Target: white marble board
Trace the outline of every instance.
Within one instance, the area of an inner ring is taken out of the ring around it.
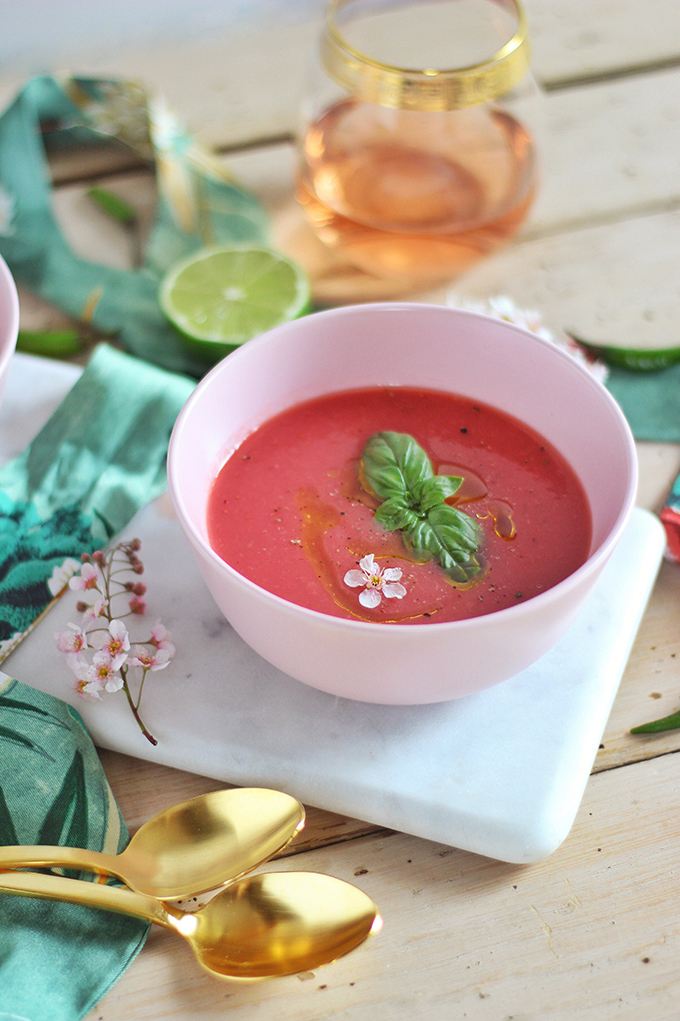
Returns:
[[[533,862],[552,854],[570,830],[663,553],[665,535],[657,518],[638,508],[588,604],[568,633],[552,651],[519,675],[484,692],[445,704],[403,707],[361,704],[311,689],[281,673],[250,650],[224,620],[204,586],[166,495],[139,513],[124,533],[141,539],[150,616],[171,628],[178,652],[169,669],[148,678],[142,714],[160,743],[155,749],[140,735],[121,692],[96,705],[79,699],[70,688],[71,674],[54,647],[53,632],[78,619],[75,593],[67,593],[2,666],[8,674],[73,703],[81,713],[97,745],[236,784],[269,786],[287,791],[309,804],[509,862]],[[20,355],[15,358],[0,416],[0,462],[19,452],[45,422],[76,377],[78,369]]]

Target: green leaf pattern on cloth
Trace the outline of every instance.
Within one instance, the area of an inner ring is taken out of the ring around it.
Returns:
[[[24,452],[0,468],[0,659],[1,663],[62,591],[81,554],[105,546],[141,508],[165,490],[167,446],[175,418],[196,384],[192,380],[166,371],[103,344],[96,348],[86,369],[44,427]]]
[[[80,846],[110,853],[119,853],[128,843],[128,834],[92,742],[78,713],[64,702],[0,673],[0,844],[56,844]],[[130,963],[144,943],[149,925],[134,919],[77,906],[0,894],[0,1012],[35,1021],[77,1021],[91,1010]],[[93,874],[64,870],[72,877],[93,880]]]
[[[28,503],[15,504],[0,490],[0,650],[29,628],[58,594],[61,587],[59,582],[51,585],[52,579],[59,577],[59,570],[69,558],[75,558],[92,546],[92,519],[80,512],[77,504],[59,508],[45,521],[40,520],[35,505]]]
[[[161,310],[157,297],[160,279],[174,261],[208,244],[267,243],[269,224],[260,202],[232,180],[215,158],[191,139],[167,108],[134,83],[117,80],[45,76],[29,79],[0,118],[0,252],[18,281],[94,329],[115,337],[126,350],[162,367],[200,377],[207,367],[189,355]],[[75,254],[62,233],[52,208],[50,174],[43,140],[56,147],[124,145],[146,160],[155,162],[158,191],[156,215],[141,268],[125,270],[86,261]]]

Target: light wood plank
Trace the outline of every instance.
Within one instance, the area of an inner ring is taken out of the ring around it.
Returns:
[[[677,257],[675,226],[645,226],[644,212],[673,209],[680,203],[680,130],[680,72],[665,72],[547,96],[545,126],[542,138],[543,174],[538,201],[519,239],[543,238],[598,221],[604,224],[625,219],[631,223],[621,225],[614,245],[623,244],[616,259],[585,246],[574,256],[590,286],[589,300],[571,290],[556,325],[590,330],[581,335],[604,341],[619,340],[622,321],[635,336],[635,346],[660,346],[675,343],[678,288],[674,275],[666,271]],[[297,157],[291,147],[233,155],[226,162],[243,181],[252,182],[274,213],[274,243],[301,261],[312,275],[315,299],[323,304],[409,295],[409,287],[366,278],[317,241],[291,195],[281,188],[283,173],[292,181]],[[546,301],[558,287],[552,268],[561,257],[563,239],[554,241],[561,254],[553,255],[551,241],[526,250],[514,244],[461,278],[461,292],[474,297],[507,292],[524,301],[519,291],[530,292],[522,251],[531,252],[544,266],[545,289],[530,300],[531,307],[549,311]],[[594,286],[617,293],[616,305],[597,306]],[[604,260],[608,268],[605,278],[593,275],[590,265],[595,258]],[[647,259],[646,245],[656,247]],[[437,289],[422,296],[437,297]],[[579,304],[578,314],[567,307]]]
[[[544,98],[544,135],[539,137],[539,151],[542,155],[542,181],[537,201],[524,232],[524,236],[540,236],[587,223],[591,224],[655,209],[674,208],[680,200],[680,69],[642,75],[548,94]]]
[[[384,917],[384,931],[351,956],[317,972],[257,985],[229,986],[201,974],[183,944],[166,932],[155,932],[129,971],[90,1015],[88,1021],[141,1021],[222,1017],[225,1008],[234,1021],[274,1016],[281,1021],[317,1021],[319,1017],[390,1021],[409,1019],[489,1021],[572,1021],[577,1017],[589,1021],[636,1021],[645,1016],[661,1021],[676,1019],[680,984],[676,961],[680,950],[680,924],[677,918],[677,842],[680,837],[678,755],[655,760],[599,774],[590,780],[580,812],[568,840],[546,861],[529,867],[511,866],[403,835],[380,835],[357,840],[341,849],[327,847],[278,866],[326,871],[357,884],[376,900]]]
[[[680,729],[645,736],[629,734],[631,728],[663,717],[680,710],[680,629],[678,625],[680,610],[680,567],[674,563],[664,563],[641,626],[604,733],[594,766],[594,770],[608,769],[629,762],[651,758],[680,750]]]
[[[508,866],[405,835],[367,832],[365,823],[311,810],[301,853],[272,867],[318,869],[354,881],[377,899],[385,918],[384,932],[356,954],[324,970],[266,984],[231,986],[205,977],[178,938],[157,929],[132,967],[90,1015],[88,1021],[135,1021],[233,1018],[253,1021],[266,1013],[284,1021],[316,1021],[320,1016],[354,1021],[469,1018],[473,1021],[676,1020],[678,997],[677,847],[680,827],[679,733],[642,740],[628,734],[631,725],[676,708],[680,699],[680,570],[664,563],[622,683],[572,834],[548,861],[529,867]],[[539,308],[549,326],[571,328],[597,339],[656,346],[677,340],[680,286],[671,267],[678,266],[677,72],[669,71],[549,94],[546,187],[524,239],[470,273],[458,288],[465,297],[507,292],[523,305]],[[303,32],[275,30],[253,39],[215,39],[172,48],[140,47],[92,70],[139,76],[166,92],[173,107],[211,144],[227,146],[292,129],[302,71]],[[680,4],[667,0],[641,6],[637,0],[526,0],[535,37],[535,67],[550,84],[676,60],[680,46]],[[101,757],[131,829],[166,805],[217,786],[216,782],[106,752]],[[125,265],[130,257],[129,239],[94,218],[78,188],[57,193],[57,205],[69,238],[83,255]],[[284,238],[292,178],[290,151],[242,155],[243,178],[261,193],[273,211],[277,238]],[[640,445],[641,477],[638,501],[657,510],[680,465],[680,445]],[[118,177],[126,196],[150,210],[149,178]],[[92,161],[85,174],[100,173],[103,165]],[[13,84],[0,76],[0,95]]]
[[[680,177],[677,171],[680,160],[680,70],[668,70],[549,94],[543,98],[543,125],[538,138],[543,168],[541,190],[524,235],[537,235],[594,217],[599,220],[626,211],[636,211],[680,202]],[[91,147],[74,151],[60,150],[51,156],[50,164],[54,182],[91,178],[108,171],[122,177],[136,162],[120,150]],[[262,184],[275,191],[285,181],[292,182],[294,154],[274,147],[268,150],[228,157],[226,163],[241,171],[242,180],[257,190]],[[197,116],[195,130],[202,134],[210,124],[208,110]],[[274,170],[266,175],[267,164]],[[276,167],[277,154],[282,166]]]
[[[526,0],[525,5],[533,41],[533,65],[538,79],[553,88],[568,80],[605,76],[617,73],[622,69],[676,63],[680,54],[680,7],[669,0],[641,5],[635,0]]]
[[[569,331],[587,340],[634,348],[676,346],[678,337],[677,326],[680,304],[680,281],[672,269],[680,259],[680,211],[671,211],[575,230],[553,236],[519,243],[479,264],[457,283],[456,294],[469,299],[500,293],[510,293],[521,306],[540,310],[548,326]]]
[[[319,0],[319,16],[300,23],[280,23],[242,34],[226,28],[208,38],[192,38],[169,42],[161,35],[158,39],[131,40],[123,47],[106,48],[100,40],[93,40],[91,54],[78,51],[55,53],[53,70],[74,69],[82,75],[123,77],[142,81],[152,92],[163,94],[172,108],[210,146],[224,147],[295,132],[305,80],[308,55],[315,43],[325,3]],[[525,0],[533,44],[533,64],[537,78],[549,86],[583,77],[606,75],[625,69],[676,62],[680,56],[680,6],[672,0],[656,0],[641,7],[637,0]],[[5,107],[19,88],[26,72],[19,74],[10,70],[0,75],[0,107]],[[35,72],[46,70],[44,60]]]
[[[539,200],[521,237],[526,239],[542,237],[597,220],[606,222],[680,204],[680,130],[680,71],[658,73],[550,95],[545,100],[546,122],[541,142],[544,170]],[[293,197],[296,156],[293,146],[282,145],[225,156],[224,163],[249,188],[259,195],[274,217],[273,242],[306,265],[315,280],[317,300],[324,302],[408,294],[411,289],[364,279],[321,245],[311,233]],[[56,188],[55,211],[72,246],[87,259],[105,258],[114,265],[125,265],[130,255],[130,235],[111,222],[85,198],[85,184]],[[145,231],[153,214],[154,194],[152,173],[117,174],[102,183],[125,198],[138,210]]]
[[[542,168],[539,196],[523,234],[525,238],[560,232],[569,227],[676,206],[680,201],[680,70],[669,70],[547,94],[542,101],[543,116],[538,142]],[[297,159],[295,147],[285,144],[225,155],[224,162],[241,181],[261,195],[267,206],[281,216],[294,219],[289,209]]]

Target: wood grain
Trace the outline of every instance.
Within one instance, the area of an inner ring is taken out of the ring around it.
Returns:
[[[236,1021],[273,1014],[280,1021],[316,1021],[321,1017],[351,1021],[464,1018],[479,1021],[574,1021],[606,1021],[610,1018],[634,1021],[646,1016],[662,1021],[678,1018],[680,923],[677,918],[678,878],[676,847],[680,832],[678,755],[671,755],[628,767],[609,771],[591,777],[576,823],[564,844],[545,862],[527,867],[511,866],[400,834],[379,834],[304,854],[304,868],[328,872],[355,883],[376,900],[384,915],[384,931],[349,957],[317,972],[253,986],[228,986],[200,974],[187,949],[166,932],[155,932],[130,970],[97,1007],[90,1020],[185,1018],[216,1019],[226,1011]],[[647,811],[649,804],[664,806],[661,812]]]
[[[680,823],[680,731],[648,738],[631,736],[630,727],[680,708],[680,569],[664,562],[630,657],[575,824],[567,840],[545,863],[515,867],[313,809],[290,857],[271,867],[317,869],[354,881],[375,898],[384,913],[384,930],[360,951],[320,972],[258,985],[225,985],[200,973],[186,946],[166,931],[153,931],[143,952],[86,1021],[211,1021],[227,1016],[237,1021],[273,1016],[282,1021],[399,1021],[426,1018],[430,1021],[640,1021],[676,1021],[680,994],[677,849]],[[537,76],[547,87],[543,136],[544,185],[522,238],[456,282],[461,298],[508,292],[521,305],[539,309],[547,325],[635,346],[677,343],[680,291],[676,269],[680,254],[680,6],[673,0],[526,0]],[[139,78],[164,96],[196,136],[223,151],[226,164],[263,199],[273,217],[273,243],[299,258],[312,273],[317,299],[333,302],[385,296],[372,282],[359,278],[312,238],[292,197],[295,155],[287,139],[295,128],[306,57],[319,21],[240,36],[226,35],[174,45],[129,46],[77,63],[79,72]],[[86,201],[90,181],[105,182],[139,209],[144,231],[154,208],[153,176],[127,161],[91,150],[82,158],[52,158],[56,212],[73,247],[86,257],[124,266],[131,260],[130,238]],[[131,830],[165,806],[222,785],[215,781],[102,750],[101,759]],[[680,445],[640,444],[639,505],[657,511],[680,468]],[[27,328],[59,324],[60,314],[22,292],[22,321]],[[12,96],[20,81],[0,73],[0,105]],[[408,297],[443,302],[447,287]]]
[[[35,66],[34,71],[73,69],[80,75],[123,77],[141,81],[152,92],[162,94],[174,111],[209,145],[224,148],[275,138],[296,130],[300,101],[305,85],[308,56],[316,40],[325,4],[319,0],[319,17],[299,23],[288,20],[242,33],[216,29],[208,38],[189,35],[185,40],[168,42],[162,34],[140,44],[131,39],[123,46],[107,46],[105,40],[93,40],[91,55],[78,50],[55,54],[55,67]],[[607,77],[631,69],[677,65],[680,57],[680,8],[670,0],[656,0],[643,6],[636,0],[524,0],[532,39],[532,61],[536,78],[550,89],[578,80]],[[12,99],[24,77],[10,71],[0,76],[0,108]]]
[[[674,342],[678,286],[674,277],[663,273],[664,266],[678,258],[677,206],[680,202],[680,130],[680,71],[663,71],[552,94],[545,98],[546,121],[541,143],[543,183],[535,209],[521,235],[522,247],[511,246],[466,275],[459,288],[461,296],[472,297],[510,291],[519,302],[540,309],[555,328],[566,326],[593,340],[630,342],[638,346],[660,346]],[[272,244],[299,260],[312,276],[315,300],[322,304],[401,297],[443,300],[445,287],[414,295],[411,288],[374,279],[353,269],[314,237],[292,195],[296,159],[294,147],[286,143],[225,156],[225,165],[262,200],[272,217]],[[63,184],[55,189],[53,208],[68,240],[80,255],[121,267],[128,265],[135,251],[129,232],[112,222],[86,198],[89,181]],[[155,197],[154,180],[150,170],[102,176],[99,165],[98,181],[131,203],[140,217],[140,244],[146,235],[153,213]],[[43,328],[47,315],[41,306],[31,302],[23,319],[26,328]],[[92,153],[84,149],[82,166],[72,153],[71,174],[79,179],[86,173]],[[592,260],[606,261],[608,273],[592,274]],[[541,239],[557,236],[558,250]],[[653,308],[646,300],[654,288]],[[553,272],[558,261],[562,273]]]

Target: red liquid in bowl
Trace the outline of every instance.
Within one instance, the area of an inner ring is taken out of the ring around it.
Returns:
[[[214,482],[208,505],[208,529],[211,546],[228,564],[261,587],[293,603],[335,616],[381,622],[420,623],[451,621],[490,613],[533,597],[563,580],[587,560],[591,540],[591,513],[581,483],[561,454],[536,432],[501,411],[460,396],[409,387],[376,387],[327,395],[288,409],[257,428],[228,459]],[[455,587],[435,561],[423,564],[409,556],[399,532],[389,532],[373,518],[379,502],[362,488],[357,471],[362,451],[370,435],[386,430],[411,434],[428,454],[436,474],[463,476],[463,485],[448,501],[475,518],[484,531],[482,554],[488,567],[482,579],[468,587]],[[380,568],[399,568],[406,593],[401,599],[383,598],[375,609],[367,609],[358,602],[361,589],[348,587],[343,577],[371,552]]]

